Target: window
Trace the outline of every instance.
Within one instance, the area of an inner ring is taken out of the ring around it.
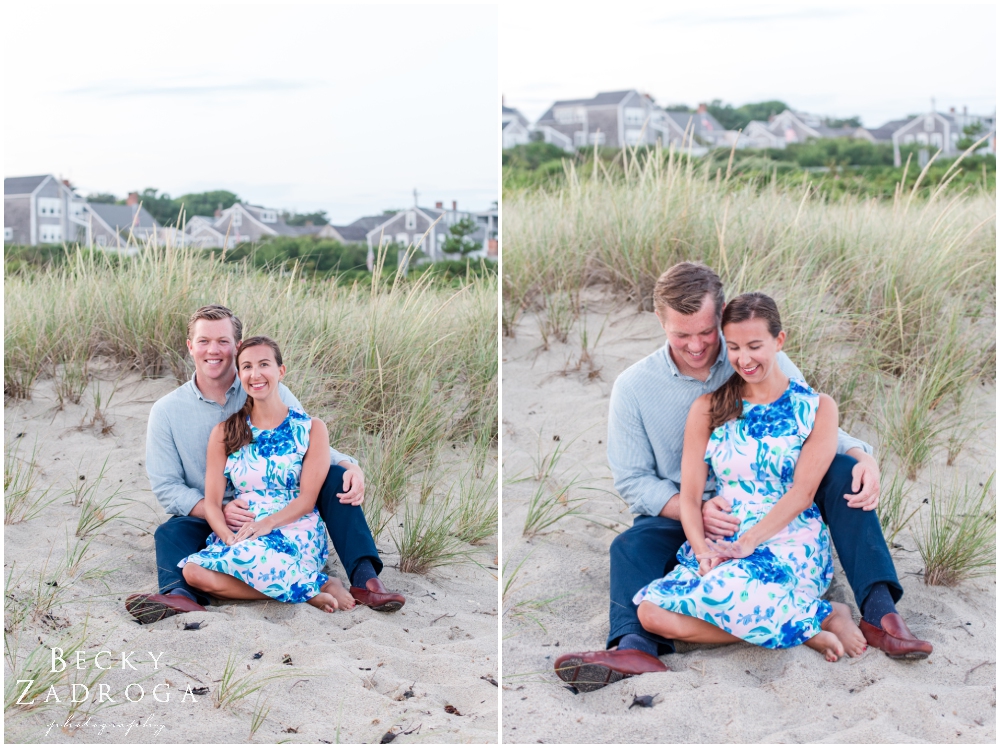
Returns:
[[[13,241],[13,227],[4,227],[4,241],[9,242]]]
[[[62,201],[58,198],[51,198],[41,197],[37,199],[38,215],[43,216],[62,216]]]
[[[40,241],[43,243],[59,243],[63,241],[62,225],[50,225],[44,224],[39,226],[40,236]]]
[[[641,142],[642,129],[633,129],[625,130],[625,140],[628,145],[635,145]]]
[[[926,116],[923,123],[923,127],[926,132],[931,132],[935,130],[935,123],[934,118],[930,116]]]
[[[906,134],[903,139],[904,144],[911,144],[915,142],[915,138],[913,134]]]
[[[554,110],[554,117],[557,122],[561,124],[565,124],[582,123],[586,121],[586,110],[582,107],[561,107]]]
[[[235,227],[240,227],[242,224],[242,213],[238,209],[234,209],[232,216],[232,225]]]
[[[646,114],[644,109],[640,107],[626,107],[624,111],[624,119],[626,125],[643,125],[646,119]]]
[[[395,239],[396,243],[404,246],[408,244],[408,234],[404,233],[397,233]]]
[[[266,223],[277,223],[277,212],[275,211],[264,210],[260,212],[260,218],[261,222]]]
[[[86,204],[81,202],[72,202],[69,207],[71,217],[75,218],[79,218],[85,214],[86,210]]]
[[[938,148],[943,148],[943,137],[942,133],[933,132],[930,137],[931,144]]]
[[[917,142],[923,145],[927,145],[929,141],[928,142],[928,137],[927,133],[918,133],[916,137],[917,137]]]
[[[412,230],[416,229],[416,216],[414,211],[408,211],[405,216],[405,228],[408,230]]]
[[[576,131],[574,134],[574,145],[579,147],[587,144],[587,135],[586,131]]]
[[[604,145],[606,141],[606,137],[605,133],[601,132],[597,132],[593,133],[590,133],[588,137],[588,141],[590,145]]]

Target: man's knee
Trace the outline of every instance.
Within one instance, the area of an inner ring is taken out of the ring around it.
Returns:
[[[331,465],[328,473],[321,489],[321,495],[325,498],[331,497],[336,499],[336,494],[343,493],[344,477],[346,469],[339,465]]]
[[[613,539],[610,547],[610,554],[612,559],[624,557],[630,555],[637,546],[640,534],[637,530],[635,525],[622,532]]]

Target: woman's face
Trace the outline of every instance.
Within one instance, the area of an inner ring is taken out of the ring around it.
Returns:
[[[729,361],[734,369],[747,383],[758,383],[763,381],[778,369],[776,357],[786,337],[783,330],[776,336],[772,336],[765,320],[756,318],[745,321],[726,324],[723,329]]]
[[[266,399],[270,395],[277,392],[278,383],[282,380],[286,370],[284,365],[277,365],[272,347],[266,345],[255,345],[242,350],[237,356],[237,367],[240,380],[245,391],[256,400]]]

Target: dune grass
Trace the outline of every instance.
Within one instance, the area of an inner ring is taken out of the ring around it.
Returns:
[[[996,556],[996,501],[993,489],[994,475],[993,474],[980,486],[954,485],[949,489],[932,486],[929,516],[919,524],[919,530],[915,535],[917,546],[924,563],[924,582],[929,585],[955,585],[966,579],[979,576],[989,576],[994,573]]]
[[[33,519],[43,513],[48,506],[61,495],[48,487],[39,486],[38,466],[36,461],[37,453],[37,443],[26,460],[18,455],[18,438],[13,438],[8,434],[6,440],[4,459],[4,524],[15,524]]]

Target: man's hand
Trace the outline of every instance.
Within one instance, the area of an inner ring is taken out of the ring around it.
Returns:
[[[848,500],[848,506],[854,508],[860,508],[867,512],[876,509],[880,496],[880,471],[876,460],[859,448],[853,448],[846,453],[855,458],[857,462],[852,471],[852,494],[845,494],[844,498]]]
[[[237,498],[224,505],[223,510],[226,524],[233,533],[238,533],[245,524],[255,519],[255,514],[249,510],[249,505],[247,500],[243,498]]]
[[[716,496],[702,503],[702,518],[706,537],[711,540],[719,540],[733,535],[738,531],[740,524],[739,520],[733,517],[731,513],[731,505],[724,497]]]
[[[340,464],[346,471],[344,475],[343,492],[337,494],[341,504],[350,504],[354,506],[360,506],[364,499],[365,480],[363,471],[360,466],[352,463],[345,462]]]

